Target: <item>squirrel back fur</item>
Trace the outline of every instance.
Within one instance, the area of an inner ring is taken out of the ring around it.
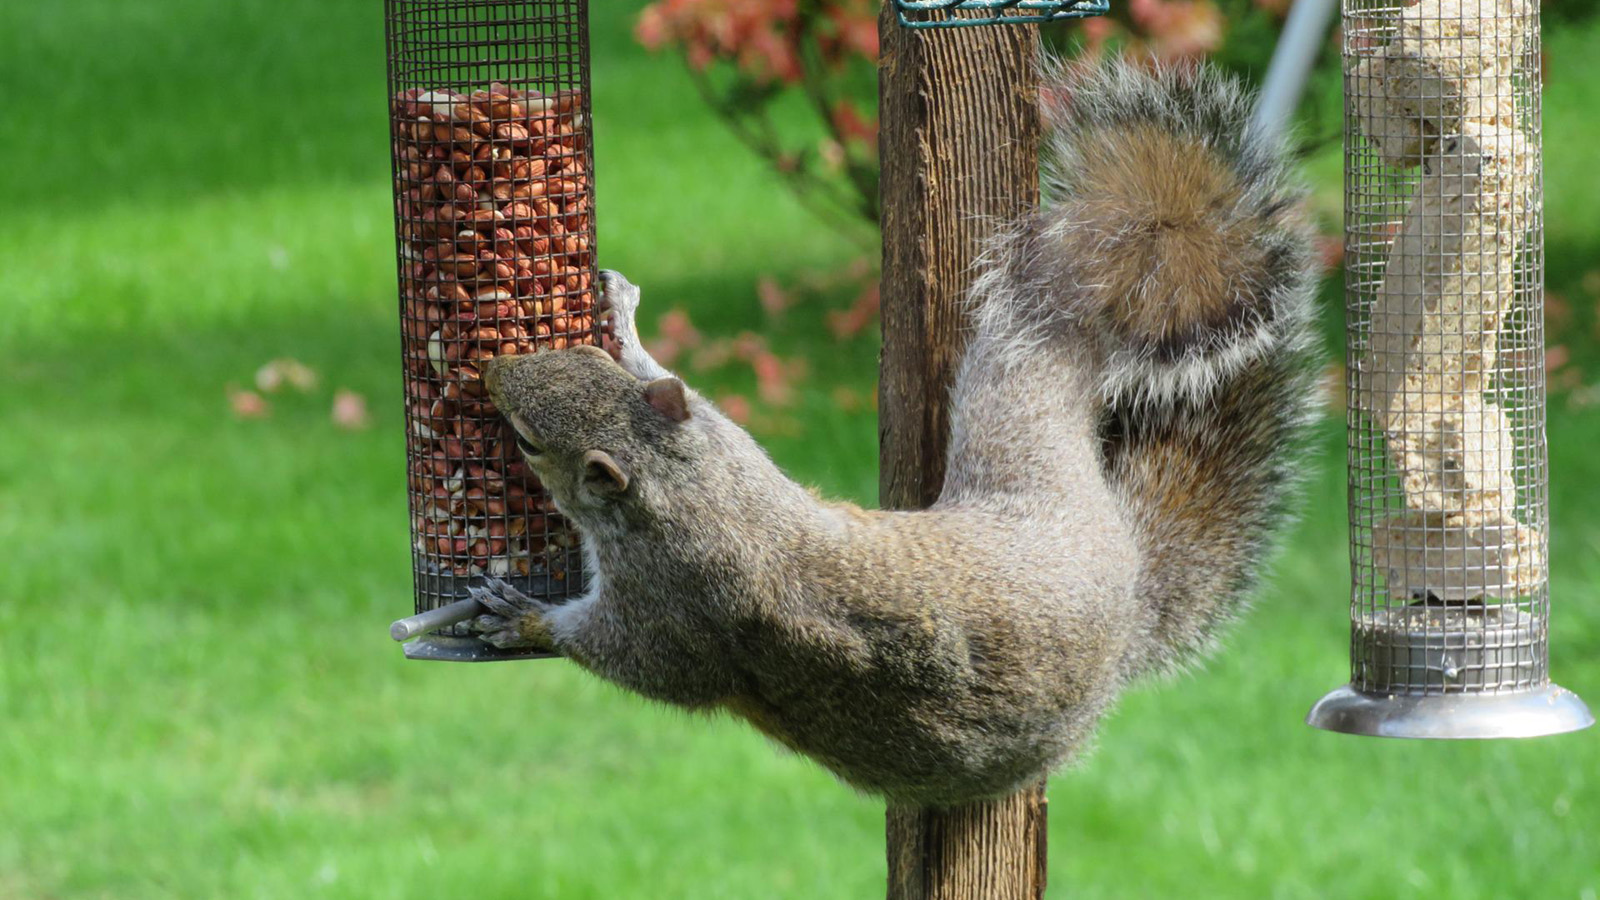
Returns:
[[[1119,64],[1052,75],[1051,95],[1070,93],[1071,106],[1052,113],[1050,201],[994,241],[970,296],[974,330],[953,387],[950,452],[942,497],[928,511],[882,512],[822,501],[784,476],[746,433],[650,358],[632,330],[638,290],[612,272],[605,283],[621,365],[594,349],[495,359],[484,372],[490,395],[523,437],[528,461],[584,536],[592,587],[581,599],[553,607],[497,584],[478,594],[494,612],[478,623],[491,640],[541,644],[644,696],[692,708],[729,710],[859,788],[902,801],[943,806],[1003,793],[1042,776],[1080,747],[1130,678],[1190,658],[1244,600],[1281,519],[1313,393],[1309,346],[1310,246],[1279,149],[1252,143],[1244,94],[1207,71],[1147,71]]]
[[[1193,658],[1247,597],[1286,513],[1307,426],[1317,413],[1313,340],[1311,234],[1297,207],[1301,195],[1281,146],[1250,133],[1251,97],[1237,84],[1208,67],[1145,69],[1119,62],[1087,67],[1056,67],[1047,79],[1045,110],[1049,127],[1044,156],[1047,203],[994,240],[970,299],[978,333],[967,358],[969,372],[997,360],[1038,357],[1046,346],[1079,353],[1098,390],[1105,474],[1139,535],[1141,570],[1136,591],[1153,623],[1129,654],[1129,674],[1160,670]]]

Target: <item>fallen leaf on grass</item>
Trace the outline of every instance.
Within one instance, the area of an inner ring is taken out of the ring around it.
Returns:
[[[315,388],[318,382],[318,377],[315,371],[299,361],[287,357],[270,361],[261,367],[255,375],[256,386],[261,392],[269,394],[277,392],[286,383],[300,392],[307,392]]]
[[[231,410],[238,419],[260,419],[270,416],[271,408],[267,400],[254,391],[240,389],[237,385],[229,384],[226,389]]]
[[[365,396],[346,389],[341,389],[335,392],[331,413],[332,421],[337,427],[348,430],[363,430],[371,426],[371,418]]]

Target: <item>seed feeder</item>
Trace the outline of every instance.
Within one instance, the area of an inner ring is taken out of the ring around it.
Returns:
[[[416,615],[395,623],[392,632],[410,658],[471,661],[541,656],[534,652],[498,650],[468,635],[460,625],[479,611],[466,588],[488,576],[505,578],[525,593],[555,602],[582,591],[584,574],[576,535],[531,474],[479,381],[483,362],[500,355],[532,353],[601,341],[595,313],[594,196],[586,0],[386,0],[385,11],[407,437],[407,458]]]
[[[1066,3],[1059,0],[893,0],[900,24],[913,28],[943,28],[982,25],[1042,23],[1102,15],[1109,11],[1109,0],[1072,0]]]
[[[1551,683],[1548,671],[1548,529],[1544,386],[1542,186],[1538,7],[1531,0],[1345,0],[1343,10],[1348,453],[1351,560],[1351,682],[1318,701],[1307,720],[1316,727],[1355,734],[1427,738],[1525,737],[1579,730],[1594,721],[1579,697]]]

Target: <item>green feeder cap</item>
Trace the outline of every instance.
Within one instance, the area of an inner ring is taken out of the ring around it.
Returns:
[[[1109,0],[1077,0],[1070,2],[1055,0],[894,0],[900,24],[913,28],[943,28],[1006,24],[1041,23],[1103,15],[1109,11]],[[986,15],[970,17],[943,17],[934,14],[953,10],[982,10]]]

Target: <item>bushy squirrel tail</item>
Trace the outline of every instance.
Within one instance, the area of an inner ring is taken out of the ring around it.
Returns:
[[[1082,364],[1099,384],[1104,473],[1138,535],[1140,566],[1135,596],[1152,624],[1125,666],[1130,676],[1168,668],[1207,648],[1214,630],[1243,606],[1284,521],[1306,432],[1318,406],[1312,331],[1314,281],[1310,237],[1282,146],[1258,140],[1249,130],[1250,98],[1238,84],[1205,67],[1152,70],[1115,62],[1048,72],[1043,100],[1050,130],[1046,147],[1046,204],[990,252],[1008,262],[980,278],[976,314],[980,339],[1013,345],[1066,339],[1081,347]]]

